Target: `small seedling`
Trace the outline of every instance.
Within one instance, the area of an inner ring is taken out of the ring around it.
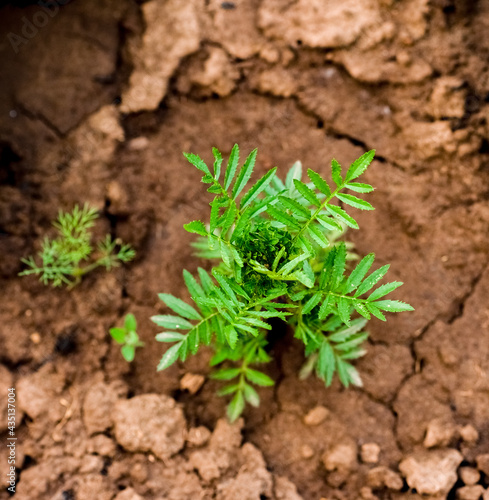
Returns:
[[[118,344],[122,344],[121,351],[122,355],[127,362],[132,362],[135,356],[135,348],[144,346],[144,342],[140,341],[137,332],[137,323],[134,314],[130,313],[126,315],[123,327],[114,327],[109,330],[111,336]]]
[[[107,234],[104,240],[98,243],[94,258],[91,254],[95,251],[91,244],[92,233],[91,229],[98,217],[98,211],[85,204],[82,209],[76,205],[71,213],[59,212],[57,221],[53,222],[53,226],[57,229],[59,236],[54,239],[44,238],[39,256],[42,262],[39,266],[33,256],[21,260],[29,268],[18,274],[22,276],[34,274],[39,275],[42,283],[47,284],[51,283],[55,287],[65,284],[71,287],[79,283],[83,275],[101,266],[109,270],[133,259],[136,252],[128,245],[123,243]]]
[[[222,179],[222,155],[215,147],[213,171],[195,154],[185,154],[187,160],[203,173],[202,182],[209,184],[207,191],[215,195],[210,204],[210,219],[208,223],[197,220],[185,225],[186,230],[199,236],[194,245],[200,257],[219,260],[209,273],[199,267],[197,279],[184,269],[184,279],[195,306],[164,292],[158,296],[177,315],[157,315],[151,319],[166,330],[156,336],[157,341],[174,343],[163,355],[157,370],[163,370],[179,359],[184,361],[189,354],[195,354],[201,345],[210,345],[216,350],[210,365],[225,365],[213,374],[213,378],[231,382],[220,391],[220,395],[233,395],[227,411],[231,421],[242,413],[246,402],[257,407],[260,397],[252,385],[269,386],[275,382],[253,366],[270,361],[267,336],[272,318],[288,322],[305,348],[306,361],[299,375],[304,378],[314,371],[329,387],[336,372],[343,386],[362,385],[360,374],[350,362],[366,354],[362,345],[369,335],[363,328],[372,316],[385,321],[383,311],[397,312],[414,310],[404,302],[382,298],[403,284],[397,281],[383,284],[374,289],[387,272],[389,265],[385,265],[367,275],[374,262],[374,254],[368,254],[355,266],[349,265],[353,257],[349,245],[337,240],[347,227],[358,229],[357,221],[337,203],[356,209],[373,210],[371,203],[350,193],[371,193],[373,186],[355,181],[365,171],[374,157],[374,151],[369,151],[352,163],[345,174],[337,160],[332,160],[332,186],[318,173],[308,168],[306,182],[302,181],[302,168],[299,162],[293,165],[283,183],[276,174],[277,167],[272,169],[241,195],[253,172],[257,151],[252,151],[238,172],[239,148],[234,145]]]

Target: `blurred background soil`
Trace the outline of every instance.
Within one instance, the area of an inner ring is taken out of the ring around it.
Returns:
[[[0,2],[0,93],[0,387],[18,390],[17,499],[86,500],[196,499],[241,500],[473,499],[488,498],[489,472],[489,2],[453,0],[187,0],[103,1]],[[181,271],[209,264],[194,257],[182,224],[206,214],[209,198],[196,170],[184,161],[182,151],[196,152],[209,161],[212,145],[227,154],[236,141],[245,153],[258,146],[257,176],[276,164],[282,176],[296,159],[327,176],[333,155],[345,166],[368,149],[375,148],[378,156],[364,179],[377,187],[370,199],[377,211],[357,214],[360,230],[347,233],[362,256],[374,250],[378,264],[391,263],[390,278],[406,283],[396,296],[412,304],[417,311],[369,323],[368,355],[356,364],[365,382],[362,389],[327,388],[318,380],[297,380],[304,353],[289,331],[277,332],[269,374],[278,380],[274,390],[261,390],[261,408],[246,410],[243,421],[231,427],[222,419],[226,402],[215,395],[217,384],[206,380],[194,395],[189,392],[189,379],[199,386],[208,371],[208,351],[160,374],[155,369],[165,347],[153,341],[157,330],[148,317],[164,309],[156,294],[165,291],[187,299]],[[95,272],[70,292],[44,287],[33,278],[18,278],[21,257],[36,252],[58,211],[88,202],[101,211],[97,234],[111,233],[135,246],[137,260],[111,273]],[[147,345],[128,366],[107,333],[130,310],[139,320],[139,334]],[[0,399],[0,430],[6,438],[6,395]],[[2,484],[6,485],[6,447],[1,447]]]

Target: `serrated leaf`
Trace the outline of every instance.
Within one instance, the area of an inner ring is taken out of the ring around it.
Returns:
[[[350,325],[350,306],[351,306],[350,302],[347,298],[343,297],[339,297],[337,302],[337,306],[338,312],[340,318],[346,325]]]
[[[315,193],[305,184],[302,182],[296,179],[293,180],[294,184],[297,190],[301,195],[304,198],[311,204],[319,208],[321,204]]]
[[[347,352],[363,343],[368,337],[368,333],[362,333],[349,340],[342,343],[338,343],[335,347],[336,350],[343,351]]]
[[[352,321],[350,326],[346,327],[343,327],[336,331],[332,334],[328,336],[328,339],[334,342],[340,343],[346,341],[350,337],[354,335],[360,331],[366,324],[366,320],[360,318]]]
[[[218,198],[215,198],[210,204],[211,208],[210,215],[210,233],[214,233],[215,229],[218,227],[219,215],[220,210],[221,206]]]
[[[390,293],[399,287],[404,283],[401,282],[393,282],[382,285],[370,294],[367,300],[370,301],[374,301]]]
[[[190,319],[199,320],[203,317],[191,306],[182,300],[173,296],[172,294],[161,293],[157,295],[167,306],[179,315],[185,318]]]
[[[283,275],[281,276],[286,276],[292,272],[299,264],[309,258],[311,256],[308,254],[301,254],[285,264],[278,270],[278,274]]]
[[[327,317],[326,316],[332,312],[333,302],[332,297],[331,295],[327,295],[320,307],[318,315],[318,319],[323,320]]]
[[[246,368],[245,377],[251,382],[257,385],[262,386],[270,386],[274,385],[274,381],[270,377],[263,373],[259,371],[250,368]]]
[[[223,158],[221,153],[217,148],[213,147],[212,149],[213,155],[215,159],[214,164],[214,179],[219,180]]]
[[[230,380],[239,376],[241,372],[241,368],[225,368],[211,374],[210,378],[217,380]]]
[[[386,319],[382,312],[380,310],[375,304],[370,302],[366,302],[365,305],[370,313],[374,316],[382,321],[386,321]]]
[[[389,312],[397,312],[412,311],[415,309],[410,305],[398,300],[381,300],[373,303],[378,309]]]
[[[318,215],[317,218],[318,222],[324,227],[330,231],[340,231],[340,233],[343,229],[341,225],[333,219],[329,218],[328,216],[322,215]]]
[[[135,354],[135,346],[126,344],[121,348],[121,352],[124,358],[127,362],[131,362],[134,360]]]
[[[321,231],[318,227],[314,226],[313,224],[309,225],[307,229],[308,233],[313,240],[322,248],[326,248],[329,246],[329,242],[326,236]]]
[[[362,316],[366,319],[368,320],[372,317],[371,316],[369,312],[364,303],[362,303],[357,301],[353,301],[353,304],[356,311]]]
[[[256,161],[257,149],[254,149],[248,156],[243,165],[241,169],[232,191],[232,196],[234,200],[237,197],[246,185],[250,178]]]
[[[328,198],[331,194],[330,188],[327,182],[317,173],[311,169],[307,169],[307,173],[310,179],[318,190],[322,193]]]
[[[181,340],[185,338],[185,336],[177,332],[162,332],[158,334],[157,334],[155,338],[157,342],[176,342]]]
[[[244,409],[245,403],[244,397],[242,392],[238,391],[233,398],[227,408],[227,414],[230,422],[233,422],[240,416]]]
[[[198,270],[199,277],[204,290],[206,294],[209,294],[215,287],[215,286],[213,282],[209,275],[203,268],[199,267]]]
[[[285,186],[289,190],[289,194],[292,194],[294,186],[294,180],[301,180],[302,176],[302,165],[300,161],[296,161],[289,170],[286,177]]]
[[[209,169],[205,163],[199,156],[192,153],[183,153],[186,159],[194,166],[198,169],[212,177],[210,172]]]
[[[296,216],[300,216],[309,219],[311,215],[310,210],[305,207],[298,202],[290,198],[283,196],[279,196],[279,200],[282,205],[287,209],[291,210]]]
[[[307,314],[313,310],[318,304],[322,297],[322,293],[318,292],[313,295],[310,298],[305,304],[302,310],[302,314]]]
[[[205,226],[202,222],[198,220],[195,220],[191,222],[184,225],[185,230],[191,233],[200,234],[198,235],[207,236],[208,232]]]
[[[360,176],[368,167],[373,159],[375,154],[375,150],[371,150],[365,153],[351,164],[346,174],[345,181],[348,182]]]
[[[300,224],[290,215],[280,210],[279,210],[272,206],[269,206],[267,209],[268,214],[276,220],[281,223],[288,227],[296,230],[300,230]]]
[[[369,193],[373,191],[374,191],[374,189],[371,185],[363,183],[360,183],[350,182],[344,186],[352,191],[360,193]]]
[[[231,325],[227,325],[224,330],[224,335],[230,347],[233,349],[235,348],[237,341],[238,334],[234,327]]]
[[[341,174],[341,166],[337,161],[336,159],[333,159],[331,163],[332,171],[332,176],[333,180],[338,187],[342,185],[343,184],[343,180]]]
[[[355,290],[356,290],[371,267],[376,256],[372,253],[366,256],[359,262],[355,268],[351,273],[345,285],[344,291],[348,294]]]
[[[258,394],[254,388],[248,384],[244,384],[244,390],[243,392],[245,400],[250,404],[255,407],[258,407],[260,403],[260,398]]]
[[[114,341],[120,344],[124,344],[125,343],[126,331],[125,329],[118,327],[113,327],[115,328],[110,328],[109,332]]]
[[[345,224],[350,227],[355,229],[359,229],[358,223],[345,211],[341,208],[337,206],[333,205],[326,205],[326,210],[330,212],[331,215],[340,220]]]
[[[164,354],[159,363],[157,369],[158,372],[167,368],[171,365],[177,360],[179,356],[179,351],[182,343],[177,343],[169,348]]]
[[[240,204],[240,208],[243,209],[256,199],[259,194],[266,189],[275,175],[277,168],[275,167],[270,170],[254,184],[246,194],[242,197]]]
[[[236,172],[239,161],[239,147],[236,143],[232,148],[226,169],[224,182],[224,186],[227,191],[229,188]]]
[[[355,294],[355,297],[362,295],[368,291],[376,285],[385,275],[389,269],[390,265],[384,265],[369,275],[362,283],[358,288]]]
[[[186,320],[180,317],[171,315],[156,315],[151,317],[152,321],[159,326],[173,330],[187,330],[193,328],[192,324]]]
[[[327,387],[331,385],[333,376],[335,371],[336,363],[334,352],[331,346],[328,341],[324,340],[321,345],[319,352],[318,360],[317,369],[322,378],[323,378]]]
[[[336,290],[339,286],[342,280],[345,271],[346,261],[346,256],[347,254],[345,242],[341,242],[335,249],[334,264],[331,273],[330,286],[331,290]]]
[[[355,208],[363,210],[374,210],[374,207],[368,202],[357,197],[353,195],[339,193],[335,196],[343,202]]]
[[[202,288],[198,283],[192,274],[188,271],[184,269],[183,274],[184,280],[188,290],[189,290],[190,294],[193,299],[198,298],[205,298],[205,294]]]

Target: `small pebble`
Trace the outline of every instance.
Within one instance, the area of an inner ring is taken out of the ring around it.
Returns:
[[[200,389],[204,383],[205,377],[201,375],[197,374],[190,373],[186,373],[180,380],[180,389],[189,391],[190,394],[196,394]]]
[[[484,492],[483,486],[477,484],[472,486],[465,486],[457,490],[456,495],[457,500],[479,500],[481,496]]]
[[[315,426],[321,423],[329,416],[330,412],[328,409],[323,406],[317,406],[312,409],[305,415],[304,419],[304,423],[309,426]]]
[[[39,333],[37,332],[35,332],[30,335],[31,342],[35,344],[39,344],[41,341],[41,337]]]
[[[303,445],[301,448],[301,456],[306,459],[310,458],[314,455],[314,451],[311,447],[307,445]]]
[[[195,427],[189,429],[187,436],[187,442],[190,446],[195,447],[199,447],[205,445],[209,441],[211,434],[210,430],[203,426]]]
[[[464,442],[468,443],[469,444],[475,444],[479,439],[479,434],[476,428],[470,424],[468,424],[459,429],[459,433]]]
[[[366,443],[361,446],[360,454],[362,462],[374,464],[378,463],[379,459],[380,451],[380,447],[375,443]]]
[[[459,475],[461,479],[464,483],[465,485],[470,486],[474,485],[478,482],[480,478],[480,474],[478,470],[474,468],[470,467],[461,467],[459,470]]]

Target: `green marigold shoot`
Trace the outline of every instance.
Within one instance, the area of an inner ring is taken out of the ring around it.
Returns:
[[[137,322],[135,317],[132,313],[128,313],[125,318],[124,325],[123,327],[114,327],[109,330],[111,336],[117,343],[122,345],[121,350],[122,355],[127,362],[132,362],[135,356],[135,348],[144,346],[144,342],[140,341],[137,332]]]
[[[58,218],[53,224],[58,233],[58,237],[54,239],[44,238],[39,256],[42,263],[38,264],[33,256],[21,260],[28,267],[18,275],[23,276],[34,274],[39,275],[41,282],[47,285],[51,283],[55,287],[65,285],[72,287],[81,281],[82,276],[98,267],[102,266],[109,270],[120,265],[121,262],[127,262],[133,259],[136,252],[128,245],[107,235],[104,240],[98,243],[97,248],[93,257],[94,249],[91,243],[92,233],[91,229],[98,217],[98,211],[85,204],[82,209],[76,205],[71,213],[59,212]]]
[[[158,296],[175,314],[155,315],[152,320],[165,330],[156,336],[157,341],[173,344],[163,355],[157,370],[164,370],[178,359],[185,361],[188,355],[196,353],[201,345],[210,345],[216,351],[210,365],[221,367],[212,376],[227,383],[218,393],[232,396],[228,409],[229,420],[235,420],[242,412],[246,402],[256,407],[261,399],[253,386],[270,386],[274,381],[256,367],[271,360],[266,348],[272,319],[285,321],[293,328],[295,337],[304,343],[306,362],[299,376],[304,377],[313,372],[329,386],[336,373],[343,386],[362,386],[361,377],[351,362],[365,354],[362,345],[369,335],[364,328],[371,316],[385,321],[384,312],[412,311],[412,307],[404,302],[383,298],[403,283],[397,282],[386,283],[375,288],[390,267],[385,265],[368,274],[374,262],[374,254],[368,254],[355,265],[349,264],[355,258],[350,245],[338,239],[348,227],[358,229],[358,224],[352,215],[338,204],[360,210],[373,210],[372,204],[355,195],[373,192],[373,186],[355,181],[368,167],[374,156],[373,149],[351,163],[344,176],[340,164],[334,159],[331,164],[332,185],[318,172],[308,169],[306,182],[302,181],[302,165],[298,162],[293,165],[283,182],[277,175],[277,168],[272,168],[255,183],[245,190],[254,168],[257,151],[253,149],[239,169],[239,147],[235,145],[224,170],[222,154],[213,148],[214,162],[212,171],[198,155],[185,154],[187,160],[203,173],[202,181],[210,186],[206,189],[212,196],[209,221],[194,220],[184,226],[187,231],[199,235],[195,245],[200,256],[217,262],[210,273],[199,267],[197,278],[184,269],[183,276],[194,305],[164,292]]]

